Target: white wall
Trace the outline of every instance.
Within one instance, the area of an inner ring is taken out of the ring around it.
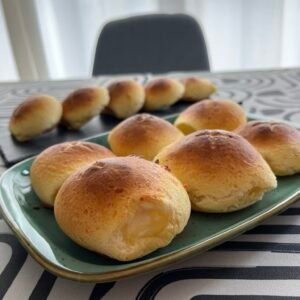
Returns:
[[[212,70],[216,71],[223,70],[254,69],[300,66],[300,0],[138,0],[13,0],[22,4],[30,1],[35,5],[32,12],[37,21],[38,30],[34,30],[28,26],[28,36],[33,39],[29,44],[34,47],[35,53],[31,57],[36,57],[38,76],[45,74],[51,79],[78,78],[89,77],[91,73],[96,43],[100,31],[104,24],[113,19],[139,14],[158,12],[169,12],[173,13],[182,12],[193,15],[201,24],[205,34],[209,51]],[[0,37],[1,41],[0,54],[0,80],[17,79],[17,74],[3,21],[2,10],[0,5]],[[25,12],[21,9],[24,13],[23,20],[28,20],[31,10]],[[39,57],[47,59],[45,70],[41,70],[45,63]],[[28,22],[34,28],[35,22]],[[9,4],[11,0],[6,0]]]
[[[18,80],[18,75],[11,49],[9,40],[7,32],[6,24],[4,20],[2,4],[1,0],[0,2],[0,81],[7,81]]]

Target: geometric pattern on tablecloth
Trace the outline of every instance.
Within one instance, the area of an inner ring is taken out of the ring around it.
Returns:
[[[98,284],[76,282],[56,277],[45,270],[26,253],[2,219],[0,223],[0,299],[120,299],[137,299],[141,300],[156,299],[188,299],[199,300],[238,299],[243,300],[254,299],[299,299],[300,291],[300,204],[295,204],[283,213],[268,220],[261,225],[235,239],[209,251],[198,255],[183,262],[173,264],[162,271],[155,271],[117,282]]]

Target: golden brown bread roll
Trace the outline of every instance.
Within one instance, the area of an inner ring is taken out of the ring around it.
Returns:
[[[208,98],[211,94],[215,93],[217,89],[216,87],[210,80],[206,79],[202,79],[194,77],[190,77],[182,80],[183,85],[184,83],[185,91],[183,95],[183,100],[188,101],[196,101]]]
[[[95,116],[99,114],[109,102],[109,94],[107,89],[102,87],[87,87],[76,90],[67,96],[67,98],[62,102],[63,108],[62,124],[71,129],[78,129],[86,123]]]
[[[170,106],[179,100],[183,95],[184,91],[184,87],[182,83],[177,80],[173,79],[165,78],[160,79],[156,79],[149,82],[145,87],[145,104],[144,106],[145,110],[151,111]]]
[[[37,95],[30,97],[18,106],[14,111],[10,119],[9,126],[10,131],[15,138],[19,141],[26,141],[31,139],[41,134],[54,128],[59,122],[61,118],[62,114],[62,107],[61,103],[51,96],[47,95]]]
[[[221,129],[231,131],[235,130],[238,127],[246,123],[247,121],[246,115],[241,106],[234,102],[230,100],[224,99],[213,100],[207,99],[192,105],[182,112],[176,120],[174,125],[179,129],[185,134],[188,134],[195,131],[203,129]]]
[[[30,175],[33,189],[44,204],[49,207],[53,207],[56,194],[63,183],[71,174],[81,167],[86,166],[102,158],[114,156],[112,152],[102,146],[92,143],[78,141],[76,142],[67,142],[55,145],[48,148],[39,154],[34,161],[31,168]]]
[[[279,176],[290,175],[300,172],[300,132],[295,128],[285,123],[268,121],[251,121],[237,130],[237,133],[249,141],[261,154],[268,163],[275,174]]]
[[[237,134],[221,130],[202,130],[193,133],[185,137],[178,142],[166,147],[159,153],[155,159],[156,162],[165,167],[183,183],[189,195],[194,210],[213,213],[218,213],[235,211],[246,207],[261,199],[264,193],[275,188],[277,184],[276,178],[268,165],[262,157],[250,143]]]
[[[85,248],[121,261],[132,260],[143,256],[170,243],[174,237],[182,231],[188,222],[191,208],[188,196],[181,183],[167,171],[155,164],[137,157],[116,157],[104,159],[82,169],[70,176],[60,189],[56,197],[54,210],[56,220],[62,230],[74,241]]]
[[[164,147],[178,140],[183,137],[183,134],[175,127],[170,123],[162,119],[146,113],[133,116],[125,120],[116,126],[110,133],[108,137],[108,141],[111,148],[114,153],[119,156],[126,156],[132,154],[137,155],[148,160],[152,160],[159,152]]]
[[[115,82],[108,86],[110,97],[110,102],[105,112],[112,114],[118,118],[126,118],[136,113],[143,107],[145,99],[145,94],[144,89],[141,84],[133,80],[123,80]]]

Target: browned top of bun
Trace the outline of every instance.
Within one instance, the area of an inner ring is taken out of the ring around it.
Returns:
[[[62,102],[64,113],[68,113],[69,110],[73,111],[74,109],[78,108],[78,110],[80,110],[82,105],[84,106],[88,106],[92,104],[96,98],[100,96],[99,89],[98,87],[84,87],[86,88],[81,88],[76,90],[68,95],[66,99]]]
[[[29,115],[31,115],[33,112],[48,108],[48,103],[52,101],[58,102],[57,101],[54,97],[47,95],[34,95],[36,96],[31,96],[26,99],[26,100],[16,107],[11,117],[11,122],[14,122],[24,120],[22,119],[27,119]]]
[[[131,94],[129,93],[134,92],[137,87],[138,84],[139,86],[139,83],[133,80],[122,80],[124,81],[120,81],[114,82],[108,86],[109,94],[110,92],[111,101],[114,101],[115,98],[120,99],[124,101],[127,101],[126,94]]]
[[[237,129],[237,133],[239,134],[255,145],[264,146],[272,146],[287,142],[300,142],[300,131],[293,127],[287,124],[282,122],[268,121],[252,121]]]
[[[147,110],[153,110],[172,105],[179,100],[182,96],[184,92],[184,85],[179,81],[174,79],[166,78],[159,79],[155,79],[147,83],[145,87],[145,101],[144,108]]]
[[[95,155],[95,159],[102,154],[113,156],[110,150],[100,145],[93,143],[82,141],[73,141],[69,142],[66,142],[54,145],[46,149],[36,158],[35,162],[38,162],[39,158],[46,157],[53,160],[53,157],[58,157],[62,158],[65,156],[67,160],[66,162],[71,163],[72,157],[77,156],[82,156],[82,159],[85,160],[85,155],[89,154]]]
[[[146,142],[158,140],[162,138],[166,138],[170,137],[171,139],[175,136],[183,136],[181,132],[169,122],[165,120],[150,114],[142,113],[144,114],[138,114],[127,119],[118,125],[113,129],[111,137],[117,139],[119,144],[123,143],[126,145],[133,143],[136,146],[140,144],[142,145]]]
[[[159,79],[153,80],[148,83],[145,88],[148,95],[151,94],[151,96],[159,96],[164,93],[169,93],[172,88],[173,88],[174,84],[174,80],[167,78],[163,78]]]
[[[179,182],[161,167],[151,162],[146,161],[137,157],[117,157],[113,158],[106,158],[82,169],[69,177],[58,193],[56,200],[58,200],[55,207],[56,215],[65,210],[67,215],[71,212],[83,211],[82,216],[73,216],[78,222],[70,220],[70,224],[66,221],[65,227],[74,226],[71,230],[77,230],[77,233],[91,233],[96,231],[105,233],[108,232],[113,232],[120,226],[120,222],[126,223],[128,220],[128,215],[137,202],[143,202],[143,201],[156,203],[159,199],[160,194],[162,200],[168,193],[168,189],[171,183],[180,187]],[[69,183],[76,183],[74,189],[70,190]],[[67,198],[64,197],[65,189],[68,189]],[[78,201],[78,197],[84,197],[84,201]],[[171,186],[172,190],[175,187]]]
[[[159,93],[159,94],[165,91],[168,91],[172,86],[172,81],[169,80],[171,79],[163,78],[162,79],[154,80],[148,83],[146,88],[147,88],[148,91],[151,90],[151,93],[154,94]]]
[[[225,99],[206,99],[196,103],[187,108],[186,110],[181,113],[175,123],[176,126],[180,127],[181,124],[187,124],[195,130],[204,129],[216,129],[233,130],[246,122],[246,116],[244,111],[238,104],[231,100]]]
[[[210,82],[206,79],[205,79],[194,77],[186,77],[188,78],[184,78],[180,81],[185,84],[191,83],[189,84],[196,84],[204,82],[207,83],[205,82]]]
[[[129,136],[131,132],[131,130],[134,130],[135,134],[135,136],[141,134],[143,135],[148,134],[153,135],[153,133],[159,133],[159,131],[157,132],[154,130],[158,130],[167,128],[172,131],[175,132],[181,132],[169,122],[163,119],[153,115],[146,113],[143,113],[130,117],[115,127],[121,127],[120,125],[122,124],[122,129],[128,131]]]
[[[157,185],[160,185],[161,180],[161,176],[166,175],[161,166],[148,162],[137,157],[131,156],[132,157],[112,158],[106,158],[96,162],[82,171],[80,176],[86,186],[86,190],[103,195],[98,198],[102,200],[97,202],[102,208],[106,202],[109,210],[111,206],[118,206],[121,204],[113,198],[119,194],[121,194],[126,190],[127,195],[134,194],[140,189],[144,190],[146,185],[150,195],[153,187],[153,191],[157,192]],[[99,187],[99,183],[101,183],[101,190]],[[127,199],[122,199],[126,202],[127,202]]]
[[[73,103],[74,104],[79,101],[88,102],[90,102],[90,99],[97,95],[98,93],[97,88],[93,87],[87,87],[79,89],[78,89],[71,93],[66,99],[66,100],[65,104],[69,103],[69,104]]]
[[[210,170],[212,175],[222,173],[227,174],[236,172],[236,170],[255,164],[261,157],[253,147],[244,139],[240,136],[234,133],[221,130],[203,130],[192,133],[179,141],[166,149],[168,160],[174,161],[180,161],[180,165],[185,165],[188,169],[192,164],[192,168],[201,171],[201,169]]]

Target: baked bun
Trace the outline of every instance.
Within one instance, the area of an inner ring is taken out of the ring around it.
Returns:
[[[63,111],[62,124],[71,129],[77,130],[95,116],[99,114],[109,102],[109,95],[107,89],[102,87],[87,87],[76,90],[67,96],[67,98],[62,102],[63,107]]]
[[[203,130],[191,134],[185,137],[178,142],[171,145],[163,149],[156,157],[155,161],[166,168],[183,183],[189,195],[194,210],[212,213],[219,213],[235,211],[246,207],[254,203],[262,198],[264,193],[275,188],[277,185],[276,178],[268,165],[262,157],[250,143],[237,134],[221,130]]]
[[[175,236],[183,230],[189,219],[191,207],[187,193],[180,182],[166,170],[155,164],[137,157],[116,157],[104,159],[78,171],[69,177],[57,194],[54,210],[56,220],[61,229],[74,241],[85,248],[121,261],[134,260],[169,244]]]
[[[110,133],[108,137],[108,141],[111,148],[114,153],[119,156],[126,156],[132,154],[137,155],[148,160],[152,160],[160,151],[164,147],[178,140],[183,137],[183,134],[175,127],[170,123],[158,117],[146,113],[133,116],[125,120],[116,126]]]
[[[246,115],[241,106],[233,101],[225,99],[226,100],[213,100],[207,99],[192,105],[182,112],[176,120],[174,125],[179,129],[185,134],[188,134],[195,131],[205,129],[221,129],[231,131],[246,123],[247,121]]]
[[[55,145],[48,148],[39,154],[33,162],[30,173],[32,185],[33,188],[36,193],[45,206],[53,207],[56,194],[63,183],[68,177],[78,169],[106,157],[110,157],[114,156],[112,152],[102,146],[92,143],[78,141],[76,142],[67,142]]]
[[[106,111],[108,113],[112,114],[118,118],[126,118],[136,113],[143,107],[145,99],[145,94],[144,89],[141,84],[133,80],[124,80],[115,82],[108,86],[110,97],[110,102]]]
[[[45,95],[36,95],[29,98],[19,105],[14,111],[10,119],[9,126],[10,131],[15,138],[19,141],[26,141],[31,139],[41,134],[54,128],[59,122],[61,118],[62,114],[62,107],[61,103],[51,96]]]
[[[178,81],[178,80],[166,78],[156,79],[149,82],[145,87],[145,104],[144,106],[145,110],[151,111],[163,108],[163,107],[167,107],[173,104],[178,101],[182,97],[184,92],[184,88],[183,84]]]
[[[291,175],[300,172],[300,132],[295,128],[285,123],[268,121],[251,121],[237,130],[237,133],[249,141],[261,154],[268,163],[275,174],[279,176]]]
[[[194,77],[188,77],[190,78],[186,78],[181,81],[184,85],[185,89],[185,91],[183,95],[183,100],[188,101],[196,101],[208,98],[211,94],[215,93],[217,89],[216,87],[210,80],[206,79],[202,79]]]

